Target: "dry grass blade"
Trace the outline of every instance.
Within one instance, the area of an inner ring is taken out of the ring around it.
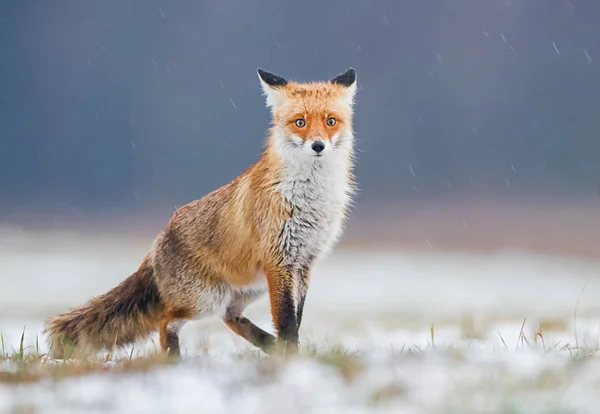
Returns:
[[[579,343],[576,324],[577,324],[577,316],[580,300],[587,286],[587,281],[586,283],[582,289],[577,299],[573,315],[574,332],[575,344],[577,349],[579,349]]]
[[[499,331],[497,332],[506,350],[507,349],[508,351],[508,347],[500,332]]]

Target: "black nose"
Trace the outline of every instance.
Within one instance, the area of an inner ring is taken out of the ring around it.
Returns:
[[[314,151],[318,153],[322,152],[325,148],[325,144],[321,141],[315,141],[312,145],[311,147]]]

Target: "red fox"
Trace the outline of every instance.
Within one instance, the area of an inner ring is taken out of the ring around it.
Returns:
[[[268,354],[273,352],[298,353],[299,332],[313,263],[329,253],[341,235],[356,186],[353,177],[354,157],[353,109],[356,90],[356,71],[351,68],[327,82],[300,83],[288,80],[259,68],[257,72],[273,120],[266,146],[260,159],[233,181],[178,209],[158,237],[137,271],[113,289],[68,312],[47,320],[45,329],[52,358],[63,358],[67,344],[78,349],[100,350],[123,346],[145,338],[158,329],[162,351],[174,356],[180,356],[179,332],[184,322],[218,314],[231,330]],[[243,316],[244,308],[268,292],[276,336],[266,332]]]

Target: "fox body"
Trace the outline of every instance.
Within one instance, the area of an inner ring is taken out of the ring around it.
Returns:
[[[327,82],[296,83],[258,68],[259,79],[272,115],[272,125],[266,147],[260,160],[231,182],[201,198],[178,209],[158,237],[137,271],[112,290],[69,312],[47,320],[46,329],[52,356],[62,357],[65,345],[96,350],[129,344],[159,329],[161,350],[179,355],[179,331],[185,322],[209,315],[219,315],[233,331],[267,353],[279,349],[295,352],[298,348],[298,334],[313,263],[329,253],[341,234],[354,188],[352,171],[354,158],[353,105],[356,88],[356,71],[351,69]],[[277,337],[265,332],[243,316],[244,308],[268,292],[272,316]]]

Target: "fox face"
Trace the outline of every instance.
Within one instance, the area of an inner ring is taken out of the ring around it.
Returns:
[[[352,149],[353,141],[352,121],[354,98],[356,91],[356,71],[352,68],[327,82],[299,83],[290,81],[258,68],[258,74],[267,104],[271,108],[273,128],[272,142],[277,153],[285,159],[304,160],[316,160],[346,153]]]

